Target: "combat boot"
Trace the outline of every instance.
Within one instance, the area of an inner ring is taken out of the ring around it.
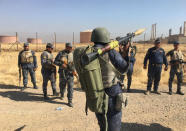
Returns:
[[[172,95],[172,91],[169,91],[169,95]]]
[[[64,100],[64,94],[61,94],[60,99],[63,100]]]
[[[132,91],[129,89],[127,89],[127,92],[130,93]]]
[[[172,95],[172,90],[170,88],[169,93],[169,95]]]
[[[49,100],[49,97],[47,95],[47,91],[44,91],[44,100]]]
[[[56,92],[56,90],[53,90],[53,96],[59,96],[59,93]]]
[[[155,94],[161,95],[162,94],[158,91],[154,91]]]
[[[38,89],[38,88],[36,84],[34,84],[34,89]]]
[[[69,107],[73,107],[73,105],[72,100],[68,100],[68,105]]]
[[[44,100],[49,100],[49,97],[48,96],[44,94]]]
[[[150,93],[150,91],[148,89],[145,93],[145,95],[149,95]]]
[[[177,90],[176,94],[183,95],[185,94],[180,90]]]
[[[25,84],[24,87],[21,88],[21,91],[24,91],[27,87]]]

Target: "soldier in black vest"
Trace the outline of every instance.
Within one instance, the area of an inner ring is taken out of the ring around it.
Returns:
[[[46,49],[41,55],[41,63],[42,67],[41,71],[43,78],[43,87],[44,99],[47,100],[50,98],[47,95],[47,86],[49,80],[51,83],[52,88],[53,92],[54,97],[55,96],[58,96],[58,93],[56,91],[56,66],[54,64],[52,50],[53,52],[53,45],[51,43],[47,43]]]
[[[72,45],[71,43],[66,43],[66,48],[58,53],[58,54],[55,59],[54,63],[58,66],[59,66],[59,72],[58,70],[60,82],[59,83],[60,91],[61,95],[61,99],[65,98],[64,97],[64,95],[66,88],[66,86],[68,86],[67,91],[68,91],[67,95],[68,99],[68,105],[71,107],[73,107],[72,101],[73,95],[74,78],[75,68],[73,62],[73,58]]]
[[[18,56],[18,67],[22,69],[23,78],[23,82],[24,88],[22,88],[22,90],[26,88],[27,87],[28,79],[28,72],[30,73],[31,79],[31,80],[33,84],[34,89],[37,89],[38,88],[36,84],[35,72],[37,69],[37,59],[35,55],[35,52],[31,50],[29,50],[29,43],[24,43],[24,50],[21,51]]]
[[[181,91],[181,87],[183,79],[183,66],[184,66],[182,62],[183,62],[184,58],[184,56],[182,52],[179,48],[179,43],[180,42],[176,41],[174,43],[174,49],[170,51],[166,54],[167,58],[169,55],[171,59],[170,63],[171,65],[170,73],[169,82],[169,94],[172,95],[172,84],[175,74],[177,77],[177,91],[176,93],[178,94],[183,95],[185,94]]]

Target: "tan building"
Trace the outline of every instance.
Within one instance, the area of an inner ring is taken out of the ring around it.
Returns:
[[[80,32],[80,43],[90,43],[91,41],[92,30],[85,30],[87,31]]]

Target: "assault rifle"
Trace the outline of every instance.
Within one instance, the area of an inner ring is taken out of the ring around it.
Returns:
[[[21,65],[19,68],[19,88],[21,84]]]
[[[113,41],[108,44],[108,45],[103,48],[99,49],[96,51],[88,54],[84,54],[81,59],[81,61],[82,65],[86,65],[90,63],[90,62],[94,60],[100,55],[106,52],[119,46],[119,45],[123,45],[124,47],[125,43],[129,42],[131,43],[132,38],[141,34],[146,30],[144,29],[140,29],[138,30],[133,33],[129,33],[124,37],[119,38],[119,40]]]
[[[186,61],[184,61],[181,59],[177,60],[172,60],[171,59],[170,64],[186,64]]]

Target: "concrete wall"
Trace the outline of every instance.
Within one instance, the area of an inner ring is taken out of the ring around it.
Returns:
[[[169,37],[168,38],[168,43],[173,43],[175,41],[179,41],[180,44],[186,44],[186,36],[180,35],[173,35]]]
[[[0,36],[0,43],[15,43],[16,41],[16,36]]]
[[[186,37],[185,36],[183,37],[179,37],[179,40],[177,40],[181,43],[179,44],[186,44]]]
[[[92,32],[80,32],[80,43],[87,43],[91,42],[91,36]]]

